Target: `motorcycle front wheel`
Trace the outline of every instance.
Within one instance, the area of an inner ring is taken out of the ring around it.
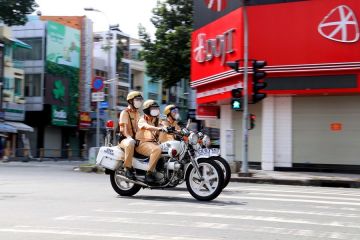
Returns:
[[[110,180],[112,187],[119,195],[124,196],[132,196],[136,194],[141,188],[141,186],[133,183],[131,183],[121,178],[120,175],[121,173],[118,171],[111,171],[110,174]]]
[[[191,195],[196,199],[202,201],[209,201],[215,199],[221,192],[223,188],[224,179],[224,175],[222,170],[220,166],[214,161],[210,159],[199,159],[198,162],[200,174],[203,177],[200,179],[196,170],[192,165],[189,166],[186,173],[186,178],[185,176],[187,188]]]
[[[220,166],[223,171],[224,175],[224,179],[223,188],[224,188],[229,184],[231,176],[231,169],[229,163],[223,158],[219,156],[217,157],[212,157],[213,160]]]

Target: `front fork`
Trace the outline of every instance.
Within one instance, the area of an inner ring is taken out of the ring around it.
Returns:
[[[105,146],[110,147],[112,146],[111,141],[112,131],[114,131],[110,128],[106,128],[105,144]]]
[[[190,162],[191,161],[193,165],[200,180],[202,181],[204,180],[203,175],[202,177],[199,169],[199,166],[197,162],[192,156],[190,151],[188,149],[188,154],[190,158]]]

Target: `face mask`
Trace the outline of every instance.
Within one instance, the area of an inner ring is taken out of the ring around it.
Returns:
[[[158,109],[153,109],[155,110],[151,110],[150,113],[151,116],[156,117],[160,114],[160,110]]]
[[[137,109],[141,107],[142,105],[142,101],[140,100],[134,100],[134,107]]]
[[[174,117],[175,120],[179,120],[180,118],[180,114],[178,113],[176,113]]]

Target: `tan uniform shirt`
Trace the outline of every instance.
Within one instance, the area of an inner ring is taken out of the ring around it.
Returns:
[[[157,142],[158,138],[158,132],[149,130],[147,129],[149,126],[153,126],[157,127],[157,126],[156,122],[158,121],[157,118],[151,118],[144,115],[145,116],[142,116],[138,122],[138,130],[136,134],[136,139],[141,141],[142,142]]]
[[[140,115],[138,111],[130,108],[129,106],[128,108],[122,111],[120,115],[119,122],[120,127],[126,128],[127,132],[128,133],[134,138],[138,129],[138,122],[140,118]],[[124,134],[125,132],[126,131],[121,132]]]

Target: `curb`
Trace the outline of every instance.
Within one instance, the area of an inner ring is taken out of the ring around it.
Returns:
[[[271,178],[237,177],[233,177],[229,180],[232,182],[256,183],[263,184],[272,184],[291,185],[308,186],[331,187],[354,188],[360,188],[360,181],[345,180],[331,179],[296,179],[292,180],[288,179],[275,179]]]

